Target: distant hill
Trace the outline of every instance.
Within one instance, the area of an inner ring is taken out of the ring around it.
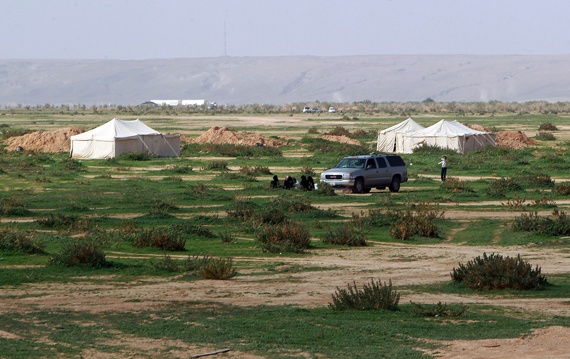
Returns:
[[[497,100],[521,102],[535,100],[556,101],[570,101],[570,55],[550,56],[484,56],[462,55],[385,55],[387,56],[303,57],[237,57],[158,59],[137,61],[103,60],[0,60],[0,105],[79,104],[97,104],[134,105],[153,99],[204,99],[222,104],[282,104],[313,101],[346,102],[369,100],[376,102],[393,101],[421,101],[429,98],[441,102],[457,101],[464,102]]]

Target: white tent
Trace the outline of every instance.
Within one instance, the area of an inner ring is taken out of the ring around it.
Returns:
[[[414,149],[423,145],[434,146],[446,149],[450,149],[463,154],[467,152],[489,146],[495,147],[496,134],[491,132],[476,131],[456,121],[451,121],[441,120],[435,124],[422,130],[411,133],[403,134],[403,153],[412,153]]]
[[[113,158],[127,152],[145,152],[158,157],[176,157],[180,155],[180,135],[168,135],[162,134],[149,127],[139,120],[129,121],[125,121],[114,119],[94,129],[77,135],[71,136],[71,142],[70,157],[84,159],[98,159]]]
[[[406,120],[386,129],[379,132],[378,135],[377,147],[377,151],[385,153],[403,153],[403,134],[409,133],[424,129],[424,127],[420,125],[410,118],[406,119]]]

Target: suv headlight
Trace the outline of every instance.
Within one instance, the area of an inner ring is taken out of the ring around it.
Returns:
[[[353,178],[353,174],[351,173],[346,173],[344,174],[343,175],[343,179],[351,179]]]

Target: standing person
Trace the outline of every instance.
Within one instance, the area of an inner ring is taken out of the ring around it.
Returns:
[[[446,156],[443,156],[438,164],[441,164],[441,181],[444,182],[446,181],[447,165],[447,160]]]

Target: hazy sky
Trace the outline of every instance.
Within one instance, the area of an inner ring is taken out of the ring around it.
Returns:
[[[527,55],[544,54],[570,54],[570,0],[280,0],[0,0],[2,19],[0,23],[0,59],[120,59],[131,60],[161,58],[235,56],[277,56],[300,55],[329,56],[398,54],[517,54]]]

